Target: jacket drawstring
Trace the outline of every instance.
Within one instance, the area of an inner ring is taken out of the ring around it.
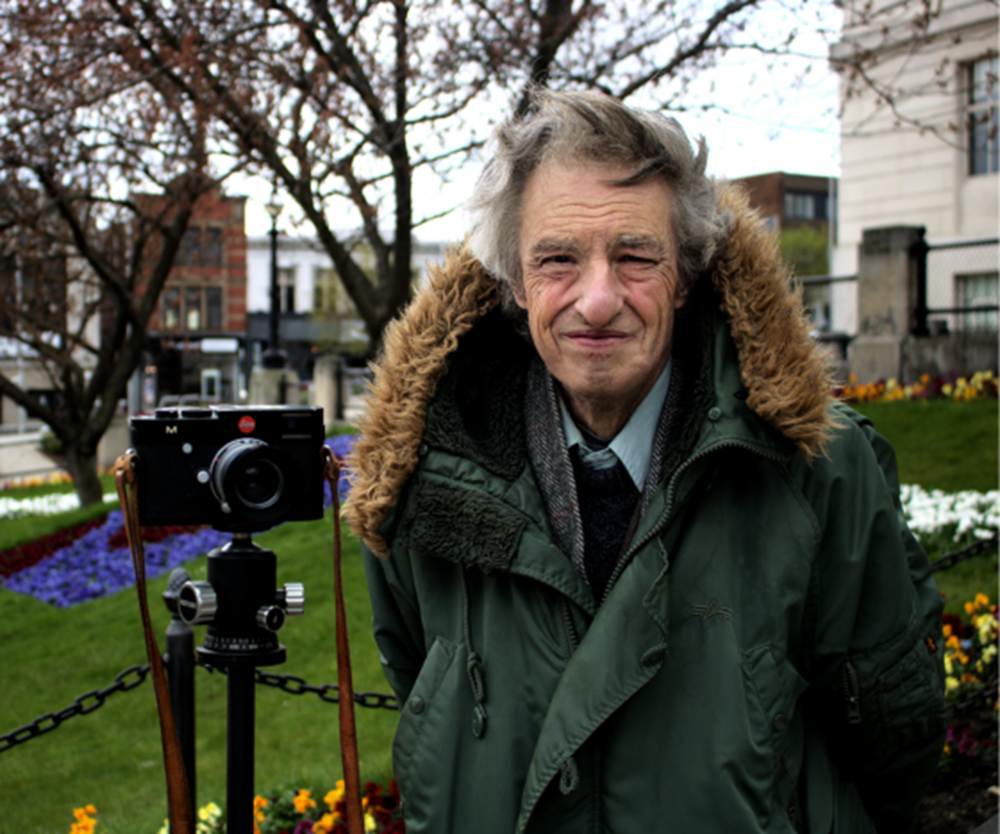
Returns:
[[[466,669],[474,703],[472,725],[473,734],[477,739],[481,739],[486,731],[487,722],[485,676],[482,660],[474,650],[470,622],[470,608],[466,572],[464,567],[460,570],[463,599],[463,619],[464,637],[467,649],[467,658]]]

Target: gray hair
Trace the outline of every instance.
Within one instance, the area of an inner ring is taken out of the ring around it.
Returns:
[[[495,153],[485,166],[468,207],[473,220],[468,243],[474,255],[499,282],[506,305],[510,307],[512,290],[520,289],[522,279],[519,252],[519,236],[523,193],[529,176],[545,161],[586,162],[634,167],[633,174],[612,184],[625,187],[659,175],[672,187],[674,232],[678,248],[678,265],[681,284],[686,290],[708,269],[728,229],[729,217],[717,209],[714,182],[706,176],[707,149],[703,139],[698,140],[696,152],[678,121],[656,113],[631,109],[612,97],[596,92],[555,92],[537,87],[532,93],[526,115],[514,117],[499,127],[494,137]]]

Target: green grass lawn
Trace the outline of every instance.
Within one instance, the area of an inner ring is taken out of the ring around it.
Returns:
[[[73,807],[91,802],[99,808],[99,834],[156,834],[164,816],[164,786],[152,689],[148,682],[132,692],[115,695],[93,715],[74,719],[47,735],[0,755],[0,834],[67,834]],[[108,685],[120,670],[145,661],[134,590],[63,610],[0,589],[0,667],[3,671],[0,732],[8,732],[42,713],[61,709],[82,693]],[[951,490],[995,488],[997,472],[997,402],[950,403],[870,405],[863,409],[897,448],[902,481]],[[283,785],[330,787],[340,774],[336,707],[309,695],[296,696],[257,686],[256,783],[260,791]],[[272,671],[301,676],[313,683],[335,682],[330,517],[321,522],[287,524],[257,540],[278,553],[278,580],[305,582],[308,598],[306,615],[290,619],[280,634],[288,650],[288,662]],[[198,801],[225,802],[225,679],[202,671],[197,675]],[[358,546],[351,536],[346,537],[345,582],[353,645],[355,688],[387,692],[370,632],[370,612]],[[397,716],[391,711],[358,709],[362,778],[385,782],[390,777],[390,746]],[[975,559],[938,577],[952,609],[977,590],[996,594],[996,555]],[[40,534],[28,519],[0,523],[0,536],[10,543]],[[168,619],[158,600],[166,581],[163,577],[150,585],[152,608],[161,635]],[[47,530],[71,523],[70,515],[43,520]],[[204,557],[187,566],[195,578],[204,578]]]
[[[101,834],[155,834],[164,818],[164,785],[152,688],[148,682],[132,692],[116,694],[96,713],[69,721],[55,731],[0,755],[0,834],[66,834],[73,807],[92,802],[98,807]],[[7,732],[45,712],[61,709],[82,693],[108,685],[120,670],[145,660],[135,594],[132,590],[63,610],[0,589],[0,667],[5,671],[0,713],[0,731]],[[303,581],[307,589],[307,613],[287,622],[280,635],[288,650],[288,662],[272,671],[301,676],[312,683],[336,683],[332,595],[331,528],[329,514],[324,521],[288,524],[257,539],[278,554],[278,582]],[[257,686],[256,783],[262,791],[283,784],[331,787],[340,774],[337,707],[308,695],[297,696]],[[224,677],[201,670],[197,676],[198,802],[224,802],[226,685]],[[354,680],[357,691],[388,691],[370,637],[370,611],[357,541],[348,536],[345,555],[345,592],[354,647]],[[358,709],[362,778],[385,782],[391,775],[390,749],[397,713],[384,710]],[[151,607],[161,636],[169,618],[159,600],[166,581],[163,577],[150,585]],[[194,578],[205,578],[204,557],[187,566]]]

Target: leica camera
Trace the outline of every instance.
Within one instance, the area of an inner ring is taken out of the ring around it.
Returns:
[[[290,406],[251,406],[220,405],[203,408],[159,408],[153,416],[137,416],[130,419],[131,444],[137,453],[138,502],[140,522],[144,525],[184,525],[207,524],[221,531],[247,533],[265,530],[285,521],[319,519],[323,514],[323,463],[321,452],[324,436],[322,409]]]

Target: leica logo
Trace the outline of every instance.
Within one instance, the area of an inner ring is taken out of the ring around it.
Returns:
[[[175,425],[169,425],[165,427],[165,434],[178,434],[178,427]]]

